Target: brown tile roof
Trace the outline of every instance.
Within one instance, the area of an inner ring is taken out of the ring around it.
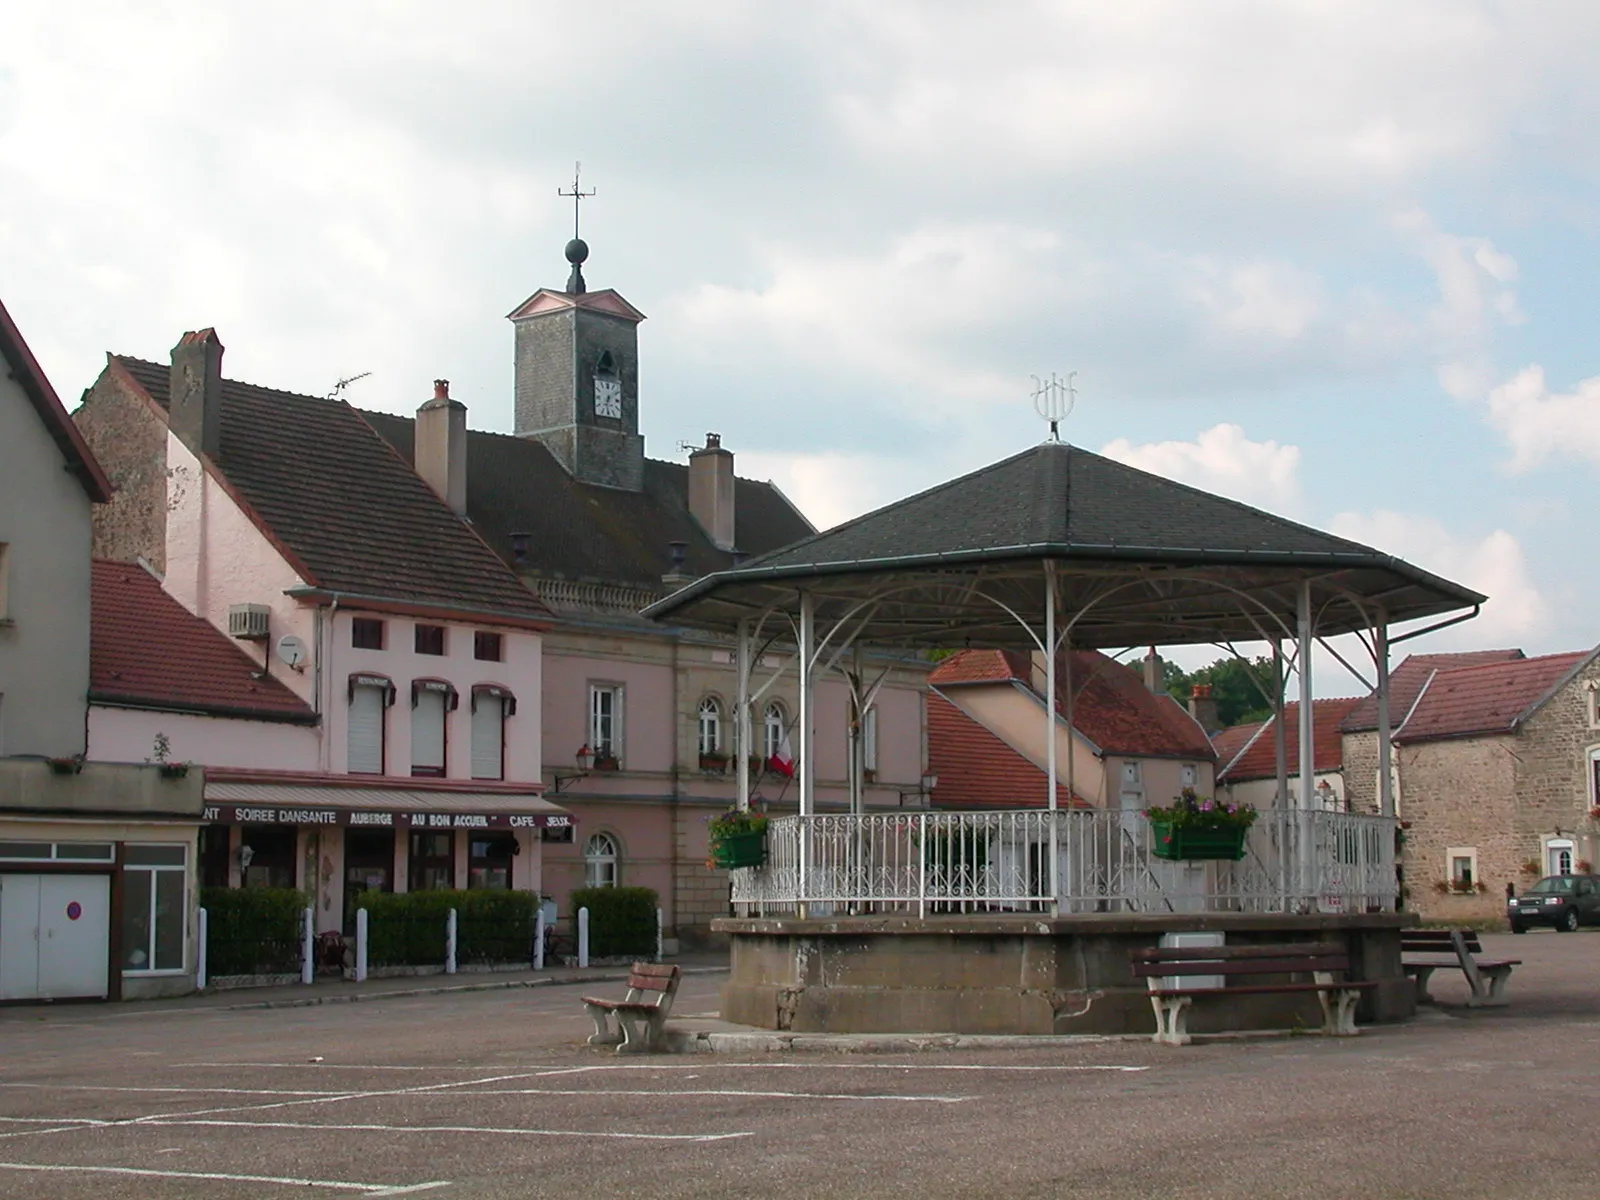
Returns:
[[[316,722],[316,714],[281,682],[269,676],[257,678],[258,664],[208,622],[189,613],[148,571],[138,565],[97,560],[92,564],[91,607],[91,701],[283,721]]]
[[[81,433],[71,419],[4,305],[0,302],[0,358],[8,365],[10,374],[18,383],[65,460],[69,471],[78,479],[92,502],[105,503],[112,497],[112,486]]]
[[[1074,691],[1073,720],[1077,732],[1105,753],[1151,757],[1215,758],[1212,743],[1186,710],[1167,694],[1157,695],[1145,687],[1140,673],[1094,650],[1071,651],[1072,686]],[[1038,693],[1029,656],[1023,653],[992,650],[964,650],[942,661],[929,677],[933,687],[1015,681]],[[1057,673],[1058,710],[1064,717],[1066,710],[1066,655]]]
[[[938,776],[931,803],[937,808],[1017,808],[1046,807],[1048,774],[935,691],[926,695],[930,771]],[[1057,806],[1069,806],[1069,790],[1057,779]],[[1080,798],[1076,806],[1087,806]]]
[[[586,484],[571,476],[542,443],[530,438],[482,431],[468,432],[467,511],[475,529],[508,564],[515,561],[511,535],[529,533],[525,563],[532,573],[566,579],[619,583],[661,589],[663,576],[671,569],[671,542],[686,543],[685,572],[694,577],[732,567],[735,555],[717,549],[687,509],[687,465],[649,459],[644,462],[643,491],[632,492]],[[774,485],[742,478],[735,481],[735,544],[741,555],[763,554],[813,533],[812,527]],[[391,414],[364,411],[363,416],[408,462],[413,458],[414,420]]]
[[[1234,760],[1252,739],[1267,723],[1259,721],[1237,725],[1223,729],[1213,734],[1211,740],[1217,756],[1216,760],[1219,771]]]
[[[1503,662],[1524,658],[1523,651],[1513,648],[1451,653],[1410,655],[1390,671],[1390,715],[1391,729],[1397,728],[1405,719],[1433,671],[1490,662]],[[1375,690],[1362,699],[1345,719],[1342,726],[1342,733],[1372,731],[1378,729],[1378,708]]]
[[[1222,731],[1213,741],[1218,746],[1219,782],[1238,782],[1276,777],[1276,740],[1273,718],[1263,722]],[[1316,699],[1313,704],[1313,770],[1319,773],[1339,770],[1342,765],[1341,724],[1362,698]],[[1284,705],[1284,715],[1287,771],[1291,776],[1299,774],[1299,702],[1291,701]],[[1231,756],[1223,757],[1223,738],[1229,735],[1231,744],[1242,730],[1260,731],[1254,740],[1234,748]]]
[[[420,605],[447,612],[535,620],[551,615],[472,529],[463,523],[357,411],[346,403],[223,380],[221,444],[215,468],[310,585],[333,592]],[[113,368],[121,368],[161,409],[168,407],[168,366],[114,355]]]
[[[1396,742],[1409,743],[1486,734],[1514,732],[1523,719],[1578,667],[1596,652],[1580,651],[1442,670],[1433,675],[1409,719],[1395,733]]]

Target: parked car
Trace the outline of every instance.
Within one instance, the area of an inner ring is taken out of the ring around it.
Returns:
[[[1507,898],[1507,915],[1513,933],[1524,933],[1532,925],[1550,925],[1560,932],[1576,931],[1581,924],[1600,924],[1600,875],[1559,875],[1542,878],[1524,890],[1520,896]]]

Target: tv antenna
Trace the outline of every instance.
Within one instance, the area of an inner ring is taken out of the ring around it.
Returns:
[[[574,229],[573,240],[579,240],[579,208],[582,199],[592,197],[597,193],[594,188],[586,192],[580,189],[581,161],[576,161],[575,165],[573,187],[570,193],[558,187],[558,197],[571,197],[574,201]]]
[[[371,375],[373,372],[367,371],[348,377],[339,379],[335,384],[326,398],[331,399],[337,399],[353,384]]]
[[[1059,442],[1059,425],[1071,412],[1075,404],[1076,392],[1073,381],[1078,372],[1074,371],[1061,378],[1052,372],[1047,381],[1036,375],[1031,377],[1034,384],[1032,396],[1036,411],[1040,417],[1048,421],[1050,428],[1050,442]]]

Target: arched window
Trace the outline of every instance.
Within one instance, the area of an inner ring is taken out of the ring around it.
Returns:
[[[584,846],[585,866],[585,881],[587,887],[614,887],[618,885],[619,851],[617,842],[611,834],[597,833],[588,838]]]
[[[782,705],[775,701],[766,706],[763,718],[763,760],[769,760],[777,754],[782,744],[786,725],[786,715]]]
[[[720,702],[714,697],[708,695],[700,703],[698,713],[698,751],[701,756],[716,755],[722,751],[722,711]]]

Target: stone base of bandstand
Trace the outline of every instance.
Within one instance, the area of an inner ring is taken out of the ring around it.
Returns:
[[[726,1021],[765,1029],[827,1033],[1104,1034],[1154,1033],[1155,1022],[1145,983],[1131,974],[1130,950],[1159,945],[1163,933],[1222,932],[1228,945],[1335,942],[1348,946],[1355,977],[1379,984],[1363,994],[1356,1018],[1362,1023],[1403,1021],[1415,1014],[1415,989],[1401,968],[1399,931],[1417,918],[1397,913],[1280,915],[1207,914],[1099,915],[1053,918],[1040,915],[722,919],[712,925],[731,942],[731,972],[720,1011]],[[1321,1011],[1314,993],[1200,997],[1192,1006],[1187,1026],[1194,1033],[1322,1027]]]

